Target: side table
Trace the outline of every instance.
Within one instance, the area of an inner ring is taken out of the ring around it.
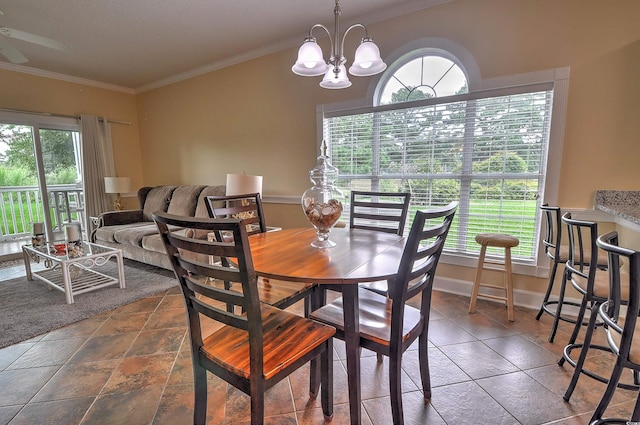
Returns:
[[[121,250],[82,241],[82,250],[79,256],[75,250],[71,254],[66,250],[57,252],[52,244],[48,243],[41,247],[35,247],[31,245],[22,245],[23,255],[27,280],[31,281],[35,279],[41,280],[52,288],[64,292],[67,304],[72,304],[76,295],[118,284],[120,288],[125,289],[125,279],[123,265],[123,258]],[[112,258],[116,259],[118,273],[117,277],[110,276],[99,270],[108,263]],[[38,263],[42,260],[46,268],[34,272],[31,267],[31,261]]]

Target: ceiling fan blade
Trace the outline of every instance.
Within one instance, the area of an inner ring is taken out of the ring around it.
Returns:
[[[59,50],[65,51],[69,51],[71,47],[69,44],[65,43],[45,37],[23,31],[11,28],[4,27],[0,27],[0,33],[8,37],[18,39],[32,43],[37,44],[54,49]]]
[[[7,41],[2,37],[0,37],[0,53],[8,59],[12,63],[16,64],[25,63],[29,60],[19,51]]]

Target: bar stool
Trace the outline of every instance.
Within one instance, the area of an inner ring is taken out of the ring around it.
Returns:
[[[512,266],[511,261],[511,248],[515,247],[519,245],[519,240],[516,236],[496,233],[482,233],[475,236],[476,242],[481,245],[481,249],[472,292],[469,310],[470,314],[475,311],[476,301],[478,296],[497,300],[506,301],[508,312],[508,321],[514,321],[513,300]],[[498,270],[504,272],[504,286],[481,283],[481,277],[483,269],[488,269],[485,264],[490,264],[494,265],[490,270]],[[497,247],[505,249],[504,262],[490,261],[485,259],[487,247]],[[505,296],[499,296],[491,294],[479,294],[480,286],[497,289],[501,289],[505,291]]]
[[[568,402],[575,389],[581,373],[603,383],[607,383],[609,379],[591,370],[587,369],[585,363],[588,354],[594,350],[611,353],[613,349],[608,345],[603,345],[592,342],[592,338],[596,328],[602,326],[602,322],[597,321],[599,308],[610,299],[617,299],[619,305],[627,305],[629,298],[629,284],[622,283],[610,289],[611,279],[608,271],[600,269],[597,265],[599,250],[597,243],[598,235],[598,227],[596,222],[573,219],[570,212],[566,212],[562,217],[562,221],[568,226],[569,258],[565,266],[564,280],[569,282],[576,291],[583,296],[573,332],[558,363],[561,367],[566,362],[574,367],[573,375],[563,399]],[[619,387],[627,389],[637,389],[637,376],[634,376],[634,385],[620,383]],[[570,357],[574,350],[579,351],[578,359]],[[586,328],[583,324],[588,311],[588,319]],[[580,334],[584,335],[582,341],[577,340]],[[585,253],[590,254],[589,258],[585,258]],[[611,266],[619,268],[619,263]],[[589,264],[597,264],[590,268]],[[611,272],[618,273],[619,269]]]
[[[580,302],[569,301],[564,299],[566,287],[566,279],[561,279],[560,287],[558,296],[553,300],[551,296],[556,280],[556,274],[559,264],[565,265],[569,258],[569,249],[568,245],[562,245],[562,213],[560,208],[555,206],[550,206],[544,202],[540,207],[546,222],[546,228],[545,235],[542,241],[547,257],[551,259],[552,263],[547,289],[540,309],[536,316],[536,320],[540,319],[543,313],[546,313],[553,317],[553,323],[548,340],[551,344],[554,340],[560,320],[562,321],[575,324],[575,315],[567,314],[562,310],[566,306],[570,306],[577,310],[580,306]],[[598,267],[604,270],[607,266],[607,258],[604,252],[598,251]],[[587,261],[591,261],[590,246],[584,246],[585,252],[583,257]]]

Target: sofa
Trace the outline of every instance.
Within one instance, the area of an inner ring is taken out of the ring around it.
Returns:
[[[138,190],[137,195],[140,209],[134,210],[113,211],[102,213],[94,222],[94,227],[91,233],[91,241],[100,245],[121,249],[124,257],[130,259],[170,270],[172,267],[152,216],[154,212],[160,211],[182,216],[209,217],[205,203],[205,196],[224,196],[226,191],[225,185],[210,186],[200,185],[184,185],[172,186],[166,185],[153,187],[144,187]],[[200,234],[195,237],[206,238],[206,234]],[[188,232],[187,228],[180,231]]]

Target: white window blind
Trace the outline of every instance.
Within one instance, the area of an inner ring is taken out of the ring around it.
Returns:
[[[339,169],[339,187],[348,197],[350,190],[397,191],[411,191],[411,207],[407,228],[411,224],[415,211],[445,204],[455,199],[460,202],[455,222],[449,234],[445,250],[457,253],[478,253],[479,247],[474,238],[477,233],[494,232],[513,234],[520,239],[520,245],[512,251],[515,258],[525,262],[534,262],[537,253],[538,227],[538,194],[543,191],[549,136],[553,90],[552,82],[412,102],[325,113],[323,123],[323,136],[327,143],[332,164]]]

